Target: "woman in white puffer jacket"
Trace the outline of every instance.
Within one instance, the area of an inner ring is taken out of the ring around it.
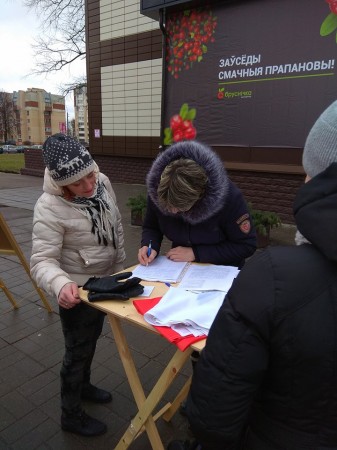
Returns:
[[[81,404],[81,399],[102,403],[112,400],[111,394],[90,384],[90,367],[94,354],[97,340],[101,333],[105,314],[80,301],[77,288],[83,285],[90,277],[110,275],[123,269],[125,258],[123,230],[114,192],[108,178],[101,173],[86,148],[73,139],[62,134],[56,134],[47,139],[43,147],[43,156],[46,166],[43,188],[44,192],[35,204],[33,224],[33,239],[31,261],[31,273],[38,286],[57,298],[64,337],[66,350],[61,371],[61,404],[62,408],[61,425],[64,430],[87,436],[103,434],[106,430],[105,424],[85,414]]]

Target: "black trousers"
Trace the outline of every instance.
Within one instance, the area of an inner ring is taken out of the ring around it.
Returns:
[[[61,377],[61,402],[62,412],[67,415],[77,414],[81,412],[81,395],[82,387],[90,383],[91,365],[95,351],[97,342],[102,330],[105,315],[106,314],[82,302],[71,309],[59,308],[60,316],[65,343],[65,353],[60,373]]]

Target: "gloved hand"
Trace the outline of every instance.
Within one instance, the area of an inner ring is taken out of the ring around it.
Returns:
[[[115,293],[124,291],[129,288],[138,285],[141,279],[137,277],[130,278],[128,277],[132,276],[132,272],[124,272],[116,275],[101,277],[90,277],[84,285],[83,289],[93,292],[100,293]],[[127,281],[119,281],[129,278]]]
[[[132,272],[125,272],[116,275],[101,277],[92,277],[84,284],[83,289],[89,291],[88,298],[89,302],[101,300],[111,300],[115,299],[122,300],[126,300],[132,297],[136,297],[143,293],[144,287],[140,283],[141,279],[137,277],[129,278],[132,274]],[[120,281],[120,280],[128,279],[125,281]]]
[[[93,292],[89,292],[88,297],[89,302],[92,302],[104,300],[127,300],[132,297],[136,297],[142,294],[144,290],[144,288],[142,285],[138,284],[121,292],[109,292],[105,293],[99,292],[100,293]]]

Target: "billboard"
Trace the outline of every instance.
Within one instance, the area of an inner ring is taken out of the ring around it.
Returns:
[[[165,144],[194,137],[210,145],[257,146],[279,146],[302,147],[309,130],[318,116],[337,96],[336,70],[337,40],[337,0],[251,0],[223,4],[197,9],[171,13],[167,19],[164,101],[164,112]]]

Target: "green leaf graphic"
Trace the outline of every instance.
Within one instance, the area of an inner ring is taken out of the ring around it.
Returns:
[[[320,29],[320,35],[322,36],[326,36],[332,33],[337,27],[337,15],[330,13],[323,22]]]
[[[196,115],[196,110],[195,108],[191,108],[188,113],[186,119],[189,120],[193,121],[195,119]]]
[[[171,145],[172,143],[172,133],[171,128],[165,128],[164,131],[164,145]]]
[[[185,103],[181,106],[180,112],[181,113],[179,113],[183,120],[187,120],[186,119],[188,112],[188,105],[189,104]]]

